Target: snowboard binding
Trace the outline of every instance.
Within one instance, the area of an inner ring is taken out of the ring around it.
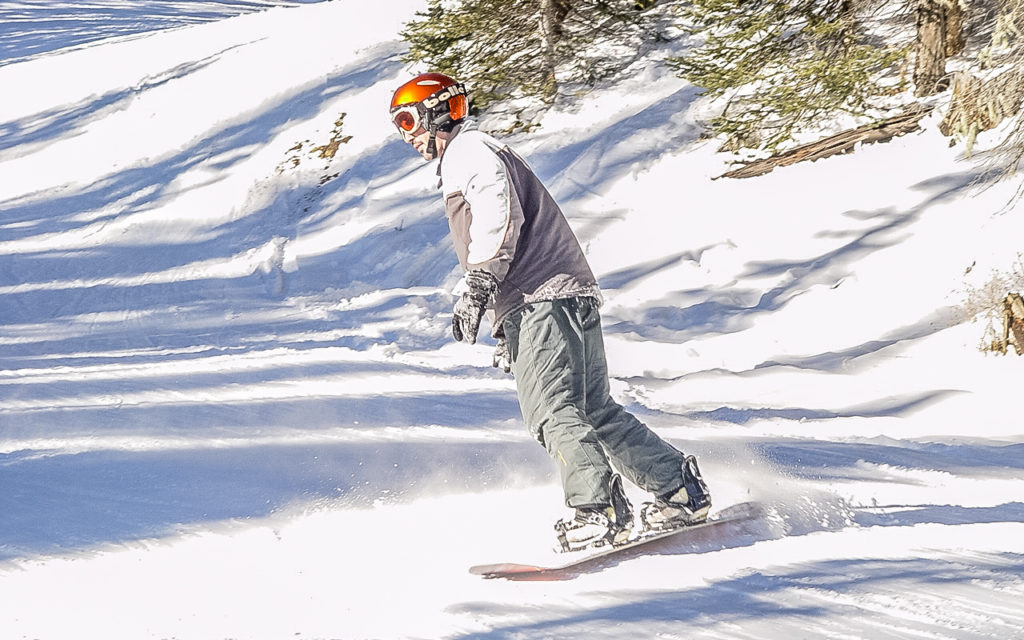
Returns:
[[[557,552],[568,552],[623,544],[629,541],[632,535],[633,519],[632,507],[624,493],[621,477],[617,474],[612,476],[610,487],[611,506],[577,507],[572,518],[558,520],[554,526],[558,543]]]

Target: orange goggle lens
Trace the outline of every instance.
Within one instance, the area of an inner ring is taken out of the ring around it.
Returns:
[[[419,127],[419,118],[418,113],[414,107],[404,107],[395,111],[391,117],[395,125],[399,130],[409,133],[416,131]]]

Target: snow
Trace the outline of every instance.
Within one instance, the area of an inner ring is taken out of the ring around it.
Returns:
[[[561,582],[484,581],[466,571],[472,564],[524,560],[547,553],[553,521],[564,514],[554,467],[522,426],[512,380],[490,367],[490,346],[452,343],[449,289],[459,277],[433,173],[394,133],[383,106],[396,85],[418,70],[401,63],[400,29],[425,2],[394,0],[374,13],[353,2],[6,2],[0,10],[0,510],[0,629],[4,638],[60,639],[503,638],[1024,638],[1024,433],[1017,413],[1021,360],[980,352],[986,326],[961,312],[965,294],[1014,268],[1024,225],[1010,183],[983,190],[973,184],[979,170],[937,133],[938,112],[918,134],[748,180],[717,179],[729,160],[699,134],[709,109],[696,90],[651,60],[547,116],[538,130],[509,137],[561,201],[603,285],[604,321],[615,396],[677,446],[698,455],[717,507],[752,499],[768,505],[769,519],[709,537],[698,537]],[[339,124],[347,141],[323,155]]]

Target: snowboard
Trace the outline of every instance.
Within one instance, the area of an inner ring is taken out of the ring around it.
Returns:
[[[659,531],[639,533],[623,544],[557,554],[556,561],[549,564],[526,564],[509,562],[471,566],[469,572],[489,579],[500,578],[515,580],[554,580],[565,579],[594,568],[598,568],[614,560],[639,555],[646,551],[654,551],[655,543],[671,539],[676,540],[696,534],[700,531],[707,532],[734,523],[740,523],[761,518],[764,509],[756,502],[746,502],[733,505],[711,514],[704,523]]]

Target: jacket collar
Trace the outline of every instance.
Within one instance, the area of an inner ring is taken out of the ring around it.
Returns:
[[[476,119],[472,117],[466,117],[454,126],[451,131],[451,136],[445,146],[445,150],[450,145],[459,134],[464,131],[469,131],[478,130],[478,124]],[[438,179],[438,190],[442,187],[441,178],[441,165],[443,161],[444,152],[439,159],[436,172]]]

